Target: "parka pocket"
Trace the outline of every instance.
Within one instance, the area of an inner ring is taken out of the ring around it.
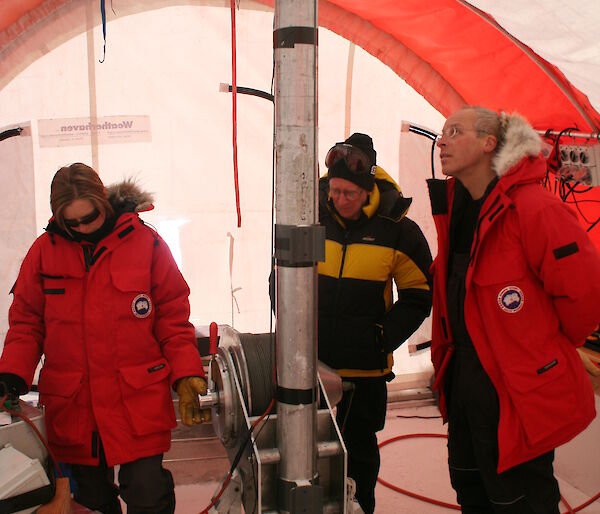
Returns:
[[[473,276],[473,281],[482,286],[493,285],[504,283],[511,283],[522,279],[525,275],[528,269],[527,264],[521,252],[513,251],[503,251],[491,255],[485,260],[481,260],[475,269]]]
[[[62,320],[75,320],[79,319],[82,313],[81,308],[81,277],[77,276],[67,276],[51,275],[42,273],[42,290],[45,300],[45,318],[47,322],[59,319]]]
[[[150,288],[149,272],[134,269],[126,270],[115,269],[111,268],[111,279],[113,284],[119,291],[126,292],[136,292],[140,293],[145,292],[149,292]]]
[[[527,440],[532,446],[560,430],[562,425],[570,423],[572,407],[577,404],[577,399],[568,383],[566,362],[558,356],[538,365],[514,366],[504,372],[504,377],[508,387],[508,392],[524,431]]]
[[[48,442],[64,446],[69,446],[82,444],[82,425],[81,414],[76,401],[77,395],[81,388],[83,373],[78,371],[68,371],[43,368],[40,374],[38,385],[40,397],[40,402],[45,408],[45,422]]]
[[[170,387],[168,378],[171,370],[165,358],[138,365],[119,368],[119,380],[124,404],[130,423],[135,434],[140,436],[158,432],[171,430],[176,424]]]
[[[66,291],[65,288],[65,277],[60,275],[51,275],[42,273],[41,276],[43,283],[43,293],[46,295],[64,295]]]
[[[513,250],[500,252],[489,257],[488,261],[482,261],[473,274],[473,279],[470,285],[465,302],[466,312],[470,308],[477,309],[485,325],[490,338],[494,338],[494,347],[496,352],[504,352],[514,340],[520,341],[536,336],[531,330],[538,330],[531,322],[535,319],[546,319],[547,314],[543,313],[536,287],[521,253]]]
[[[124,270],[111,268],[111,280],[116,290],[114,297],[115,301],[112,306],[113,312],[120,320],[125,319],[130,320],[134,316],[140,319],[148,318],[149,320],[153,320],[153,302],[150,293],[150,276],[149,272],[142,270]]]

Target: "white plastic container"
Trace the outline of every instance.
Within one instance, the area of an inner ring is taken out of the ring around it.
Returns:
[[[19,495],[50,484],[49,480],[43,467],[40,463],[38,459],[31,459],[8,444],[0,450],[0,499],[4,499]],[[27,514],[36,510],[39,505],[32,508],[20,511],[18,514]]]

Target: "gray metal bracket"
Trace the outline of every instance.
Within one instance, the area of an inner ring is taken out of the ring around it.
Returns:
[[[320,225],[286,225],[276,224],[275,229],[275,255],[278,266],[295,267],[303,267],[312,266],[321,261],[324,261],[325,255],[325,227]]]

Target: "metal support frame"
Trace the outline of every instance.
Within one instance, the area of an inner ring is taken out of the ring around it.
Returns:
[[[240,481],[231,480],[217,503],[214,512],[233,513],[231,501],[237,499],[243,503],[245,512],[281,512],[282,493],[280,476],[283,461],[278,431],[280,412],[273,413],[258,422],[261,417],[248,408],[253,382],[244,348],[249,349],[244,343],[255,334],[240,334],[229,327],[221,326],[219,349],[211,365],[211,382],[214,386],[207,395],[199,398],[201,408],[212,407],[212,418],[215,431],[225,447],[231,462],[241,453],[236,471]],[[316,473],[319,478],[319,487],[313,487],[313,483],[297,481],[297,486],[283,490],[290,493],[286,505],[290,512],[317,512],[338,513],[355,512],[352,502],[353,496],[348,497],[347,472],[347,453],[333,413],[330,397],[339,400],[342,386],[340,377],[322,364],[318,376],[318,396],[323,400],[315,416],[315,451]],[[248,433],[257,422],[252,434],[248,441]],[[304,448],[298,447],[296,453],[303,452]]]

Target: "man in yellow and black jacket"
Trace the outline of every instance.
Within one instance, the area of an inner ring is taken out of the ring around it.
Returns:
[[[329,173],[320,179],[320,223],[326,227],[326,254],[324,262],[319,263],[318,331],[320,360],[338,371],[343,380],[354,383],[354,388],[345,394],[337,409],[337,420],[348,450],[348,473],[357,483],[356,497],[365,513],[373,513],[375,504],[374,491],[380,463],[376,432],[384,428],[387,398],[386,381],[392,380],[393,351],[412,335],[430,313],[432,300],[429,270],[432,260],[428,244],[418,225],[405,216],[412,200],[403,197],[399,187],[383,169],[376,165],[376,153],[369,135],[355,133],[342,143],[335,144],[329,151],[325,161]],[[397,300],[393,302],[392,280],[397,284]]]

